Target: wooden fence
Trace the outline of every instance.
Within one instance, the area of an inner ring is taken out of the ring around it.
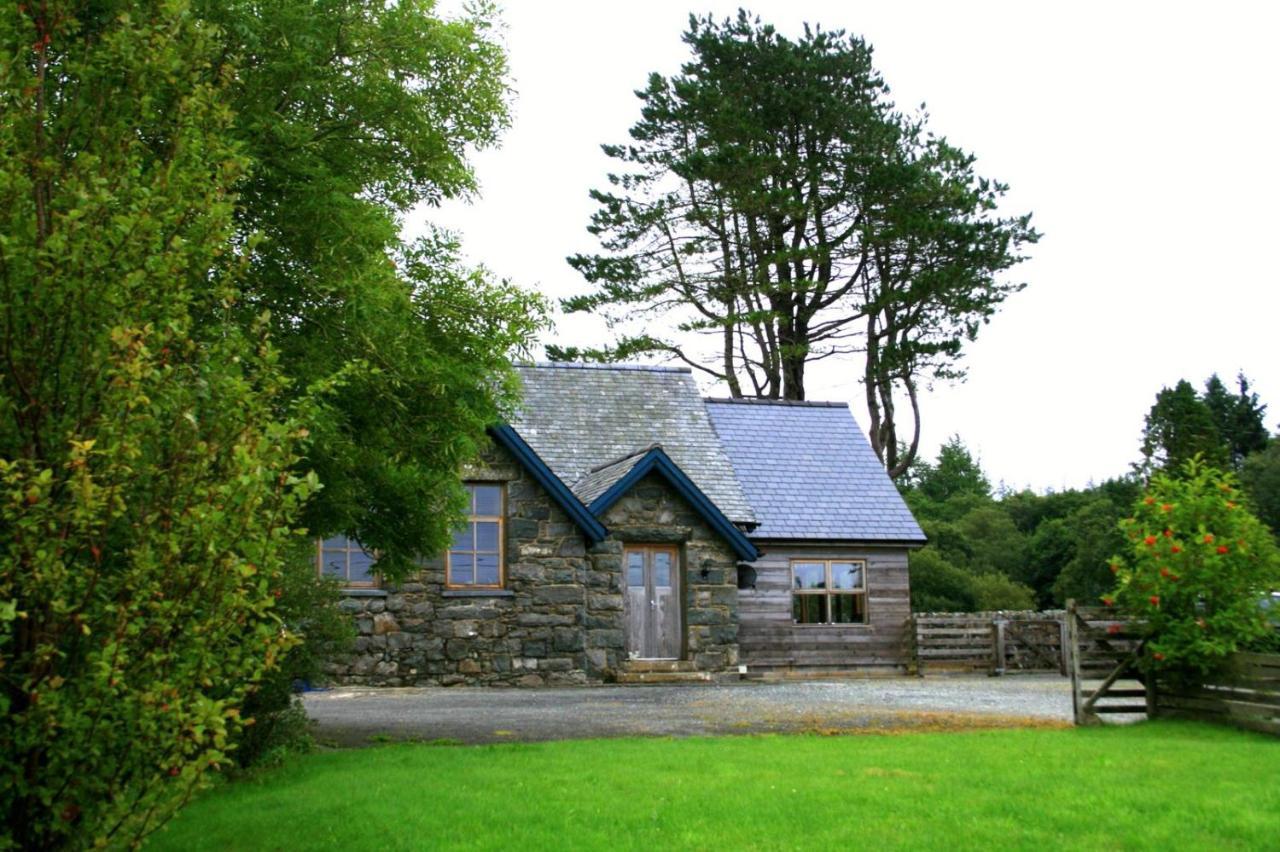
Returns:
[[[1234,654],[1226,668],[1199,687],[1174,689],[1161,682],[1155,691],[1153,715],[1158,718],[1187,718],[1221,723],[1280,736],[1280,654],[1242,653]]]
[[[1175,687],[1165,682],[1154,683],[1137,669],[1137,659],[1142,650],[1141,640],[1131,632],[1131,627],[1105,610],[1078,607],[1068,604],[1067,629],[1076,724],[1097,724],[1104,713],[1144,713],[1151,718],[1185,718],[1221,723],[1280,736],[1280,654],[1236,653],[1219,673],[1197,687]]]
[[[913,643],[914,655],[919,673],[987,671],[993,674],[1003,674],[1010,671],[1067,673],[1065,626],[1064,612],[1059,611],[1043,612],[921,613],[911,616],[908,633]]]

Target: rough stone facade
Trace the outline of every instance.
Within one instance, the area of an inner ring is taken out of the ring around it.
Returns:
[[[588,548],[583,534],[535,481],[500,448],[493,446],[480,464],[463,473],[467,480],[505,483],[505,589],[498,591],[446,590],[443,558],[429,561],[415,580],[377,591],[352,592],[341,604],[355,618],[358,634],[352,655],[332,662],[328,671],[336,682],[349,684],[541,686],[608,682],[626,667],[623,556],[625,542],[679,544],[685,644],[683,657],[695,671],[722,672],[738,664],[736,562],[732,551],[660,477],[645,478],[602,517],[610,538]]]

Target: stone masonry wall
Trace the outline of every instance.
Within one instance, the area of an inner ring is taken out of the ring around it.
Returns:
[[[588,551],[583,534],[540,487],[503,449],[493,446],[477,465],[463,473],[466,480],[500,482],[506,484],[505,563],[506,588],[499,591],[446,590],[443,558],[428,561],[414,580],[373,592],[353,592],[340,605],[355,618],[358,634],[352,654],[329,664],[329,675],[338,683],[365,685],[566,685],[608,681],[625,663],[623,547],[625,542],[680,543],[687,657],[698,670],[721,671],[738,663],[736,565],[732,552],[660,478],[647,478],[614,506],[603,520],[612,535]]]
[[[506,484],[505,561],[505,590],[446,590],[444,557],[427,561],[417,579],[385,589],[385,596],[348,596],[340,605],[355,618],[358,634],[352,654],[329,664],[329,673],[338,683],[386,685],[467,684],[519,685],[574,684],[602,679],[602,673],[588,670],[583,640],[587,588],[609,581],[594,575],[581,532],[535,481],[502,449],[493,445],[478,464],[463,472],[466,480],[498,482]]]

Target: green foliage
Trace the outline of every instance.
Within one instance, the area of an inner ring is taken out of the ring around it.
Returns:
[[[1215,373],[1206,382],[1202,400],[1211,412],[1217,432],[1226,445],[1232,468],[1238,471],[1245,458],[1251,454],[1266,449],[1269,437],[1264,421],[1267,405],[1260,405],[1258,395],[1249,391],[1249,382],[1242,372],[1237,377],[1238,393],[1231,395]]]
[[[1273,440],[1265,450],[1252,454],[1245,459],[1240,472],[1240,480],[1252,507],[1259,519],[1269,526],[1273,533],[1280,537],[1280,441]]]
[[[1111,555],[1122,549],[1126,542],[1119,524],[1125,514],[1119,505],[1108,499],[1100,497],[1086,504],[1066,518],[1063,525],[1071,532],[1072,544],[1069,557],[1061,564],[1055,579],[1051,583],[1053,601],[1059,606],[1069,600],[1095,601],[1115,584],[1109,567]]]
[[[274,612],[284,561],[295,537],[291,521],[316,483],[287,474],[298,464],[299,426],[283,417],[286,384],[255,307],[238,307],[237,282],[251,242],[233,238],[233,190],[246,168],[224,103],[232,76],[215,33],[179,1],[78,3],[53,1],[19,6],[0,17],[0,246],[0,694],[0,811],[5,815],[0,847],[131,846],[166,819],[222,763],[244,720],[239,708],[245,694],[296,641]]]
[[[910,575],[911,605],[913,612],[973,612],[979,609],[973,585],[973,574],[956,567],[946,560],[936,548],[926,547],[911,554],[909,565]]]
[[[1145,496],[1135,505],[1133,517],[1122,522],[1130,544],[1127,556],[1116,556],[1111,565],[1118,579],[1114,593],[1103,600],[1134,618],[1148,641],[1142,667],[1170,679],[1193,681],[1210,673],[1231,654],[1268,634],[1273,629],[1260,602],[1265,594],[1280,586],[1280,552],[1268,530],[1244,507],[1234,477],[1192,459],[1176,476],[1161,474],[1154,476]]]
[[[693,56],[673,77],[651,74],[629,144],[603,146],[620,167],[607,189],[591,193],[599,207],[589,227],[604,251],[569,258],[592,289],[563,302],[566,311],[598,311],[625,333],[613,345],[595,349],[548,348],[552,358],[617,359],[647,352],[679,358],[727,384],[731,394],[804,399],[806,365],[818,359],[861,350],[873,447],[894,477],[911,464],[919,439],[918,383],[960,377],[959,353],[1019,285],[1000,282],[1000,275],[1022,260],[1021,247],[1038,239],[1027,217],[999,218],[994,212],[1007,187],[974,173],[974,158],[926,129],[927,116],[897,113],[863,39],[809,25],[792,40],[742,10],[728,20],[692,17],[683,38]]]
[[[1198,395],[1192,385],[1181,379],[1173,389],[1164,388],[1157,394],[1155,402],[1146,417],[1141,450],[1143,459],[1136,469],[1148,475],[1156,471],[1177,472],[1183,469],[1187,462],[1199,455],[1210,465],[1225,467],[1229,461],[1229,453],[1215,422],[1214,413]]]
[[[318,534],[349,533],[380,554],[379,572],[394,579],[413,569],[413,558],[443,550],[464,502],[456,471],[475,454],[486,427],[507,415],[519,391],[509,361],[529,346],[546,316],[540,298],[461,264],[455,239],[439,232],[407,245],[399,237],[400,218],[410,207],[468,195],[476,187],[468,154],[493,145],[507,122],[508,74],[505,55],[491,28],[494,8],[482,2],[450,20],[440,16],[431,0],[373,3],[362,0],[278,0],[269,4],[240,0],[192,0],[200,15],[223,29],[225,54],[242,58],[230,95],[234,116],[233,132],[254,167],[238,185],[237,233],[264,237],[245,274],[245,315],[269,308],[281,365],[296,397],[324,390],[311,423],[313,440],[307,461],[326,487],[308,506],[304,522]]]
[[[1026,586],[1002,574],[994,573],[980,573],[972,575],[971,584],[977,610],[982,611],[1022,611],[1035,609],[1035,600],[1033,591]]]
[[[354,638],[354,626],[350,615],[338,609],[342,598],[340,585],[336,581],[316,576],[313,543],[303,540],[290,552],[283,568],[274,611],[288,631],[300,640],[284,654],[278,665],[256,683],[246,698],[242,710],[244,715],[255,719],[255,724],[240,730],[234,740],[233,758],[240,769],[278,764],[290,753],[307,751],[312,744],[309,722],[295,688],[301,682],[317,683],[323,680],[325,662],[346,650]]]
[[[991,484],[982,469],[978,460],[974,458],[958,434],[941,446],[936,463],[920,461],[913,465],[909,486],[918,491],[924,497],[937,503],[942,503],[963,494],[987,498],[991,496]]]

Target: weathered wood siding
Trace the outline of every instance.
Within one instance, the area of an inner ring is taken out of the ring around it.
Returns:
[[[899,547],[851,546],[846,544],[818,545],[756,541],[763,556],[753,564],[756,574],[755,587],[739,590],[739,630],[740,658],[750,671],[824,671],[861,670],[906,671],[911,657],[907,627],[910,610],[907,548]],[[791,567],[792,559],[861,559],[867,563],[867,625],[795,625],[792,618]]]

